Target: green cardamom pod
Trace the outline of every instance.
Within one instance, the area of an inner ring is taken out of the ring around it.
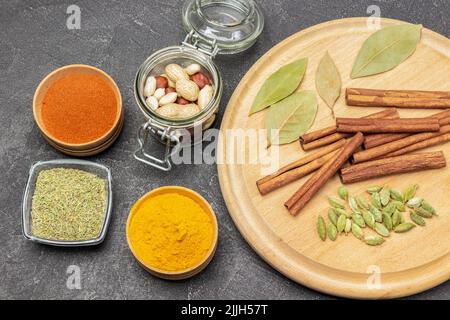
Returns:
[[[330,240],[335,241],[337,237],[337,230],[336,226],[335,226],[332,224],[330,224],[328,229],[328,233]]]
[[[376,192],[371,194],[371,198],[373,206],[379,209],[382,209],[382,206],[380,197],[379,193]]]
[[[383,206],[385,206],[389,203],[390,199],[390,191],[388,187],[383,187],[381,191],[380,192],[380,199]]]
[[[399,201],[403,203],[404,202],[404,198],[402,192],[396,189],[391,189],[390,191],[390,195],[393,200]]]
[[[425,220],[420,216],[416,213],[412,211],[410,213],[410,217],[412,221],[416,224],[420,226],[425,226],[426,224]]]
[[[352,226],[352,230],[351,230],[353,235],[358,239],[363,239],[364,235],[364,234],[361,228],[355,223],[353,223]]]
[[[419,186],[417,184],[413,184],[406,189],[404,193],[404,200],[407,201],[408,201],[414,197]]]
[[[401,222],[400,212],[396,210],[393,214],[392,217],[392,224],[394,228],[400,224]]]
[[[370,210],[372,214],[373,215],[376,222],[380,222],[381,224],[383,217],[382,219],[382,214],[380,210],[374,207],[373,206]]]
[[[395,200],[391,202],[396,208],[398,210],[401,212],[405,212],[406,211],[406,207],[405,207],[404,203],[403,203],[399,201]]]
[[[357,203],[354,197],[353,196],[349,196],[348,201],[349,206],[353,211],[358,212],[359,210],[359,208]]]
[[[376,246],[381,245],[385,241],[383,237],[378,236],[374,236],[372,235],[370,236],[366,236],[364,239],[365,243],[371,246]]]
[[[423,209],[427,211],[433,213],[431,214],[436,215],[436,211],[428,202],[424,201],[422,201],[421,206]]]
[[[383,222],[386,228],[390,231],[392,231],[393,227],[393,225],[392,221],[391,216],[385,213],[383,213]]]
[[[404,223],[405,222],[406,222],[404,217],[402,213],[400,212],[399,211],[399,216],[400,224]]]
[[[368,203],[364,197],[357,197],[355,198],[357,203],[360,208],[364,208],[364,209],[368,210],[370,207]]]
[[[415,213],[424,218],[432,218],[433,214],[430,212],[426,210],[421,207],[415,209]]]
[[[412,208],[419,207],[423,201],[423,199],[418,197],[415,197],[411,198],[411,199],[407,201],[406,205],[410,208]]]
[[[344,231],[347,235],[350,231],[351,233],[352,223],[351,219],[348,219],[347,217],[345,226]]]
[[[342,233],[344,231],[347,218],[346,219],[346,215],[340,215],[337,222],[337,229],[338,233]]]
[[[374,228],[375,224],[375,219],[373,215],[369,211],[365,210],[362,211],[362,216],[365,222],[365,224],[369,226],[370,228]]]
[[[392,216],[397,209],[395,203],[390,202],[382,211],[382,212],[387,214],[391,216]]]
[[[372,186],[368,188],[367,189],[366,191],[371,194],[372,193],[377,193],[383,188],[380,186]]]
[[[325,241],[326,239],[327,234],[326,229],[326,225],[324,220],[322,216],[319,216],[317,222],[317,231],[322,241]]]
[[[338,217],[341,215],[349,216],[349,213],[344,209],[339,208],[335,208],[335,210],[338,215]]]
[[[349,193],[348,195],[348,191],[346,187],[344,186],[340,186],[338,189],[338,194],[341,199],[346,200],[347,200]]]
[[[337,225],[338,215],[336,212],[335,208],[330,208],[328,211],[328,217],[332,224]]]
[[[328,197],[329,204],[333,207],[336,208],[344,209],[345,207],[341,200],[339,198],[333,197]]]
[[[354,213],[352,215],[352,220],[354,223],[352,224],[355,224],[362,228],[366,227],[365,226],[365,222],[364,219],[360,214]]]
[[[390,233],[389,231],[384,224],[380,223],[376,222],[378,223],[375,223],[375,228],[374,228],[376,232],[380,235],[384,237],[388,237]]]
[[[394,231],[397,233],[401,233],[406,232],[414,228],[415,226],[415,224],[409,222],[405,222],[395,227]]]

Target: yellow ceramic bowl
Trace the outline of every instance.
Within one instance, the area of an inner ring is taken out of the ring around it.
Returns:
[[[53,143],[62,148],[74,151],[82,151],[94,149],[104,144],[113,136],[120,127],[120,121],[123,116],[121,95],[117,85],[109,75],[100,69],[87,65],[77,64],[69,65],[56,69],[45,77],[38,86],[35,92],[33,100],[33,112],[35,121],[41,132],[47,140],[51,140]],[[113,126],[102,136],[92,141],[80,144],[67,143],[60,140],[51,135],[46,129],[41,116],[42,102],[50,86],[56,81],[69,75],[73,75],[74,74],[96,74],[106,81],[114,92],[117,102],[117,114]]]
[[[189,278],[201,272],[211,261],[215,253],[218,240],[218,225],[216,216],[211,206],[201,195],[190,189],[178,186],[168,186],[155,189],[146,194],[135,203],[130,211],[127,222],[126,231],[127,242],[135,258],[143,268],[152,274],[158,277],[169,280],[179,280]],[[135,251],[129,233],[130,226],[135,212],[135,209],[139,207],[141,203],[151,197],[169,193],[176,193],[188,197],[196,202],[208,215],[209,213],[212,222],[213,234],[213,241],[205,257],[195,265],[183,270],[173,272],[159,269],[144,262]]]

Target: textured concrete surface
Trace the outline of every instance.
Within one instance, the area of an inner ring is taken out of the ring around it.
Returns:
[[[72,299],[120,298],[157,299],[265,298],[274,299],[319,299],[328,297],[293,282],[278,273],[259,258],[244,241],[230,219],[220,192],[216,167],[205,165],[179,166],[169,173],[158,172],[134,160],[131,155],[136,147],[135,130],[144,120],[134,101],[132,85],[135,73],[139,65],[155,50],[178,43],[185,37],[180,23],[181,5],[178,0],[102,1],[98,0],[74,1],[42,0],[38,1],[0,0],[0,173],[0,298],[49,299],[59,298]],[[122,92],[126,114],[125,128],[117,143],[108,151],[91,159],[111,167],[114,177],[114,214],[107,238],[103,245],[87,249],[65,249],[40,246],[24,240],[21,234],[20,205],[30,165],[36,161],[65,157],[49,146],[40,135],[33,121],[31,106],[33,93],[40,80],[49,72],[58,67],[74,63],[83,63],[97,66],[108,72],[117,82]],[[212,203],[220,223],[220,242],[215,259],[205,271],[191,280],[171,283],[154,278],[139,267],[132,257],[125,240],[125,222],[131,204],[142,195],[153,188],[167,184],[183,185],[198,191]],[[368,5],[374,4],[380,6],[382,16],[396,18],[422,24],[449,37],[450,2],[446,0],[397,0],[366,1],[334,0],[307,1],[301,0],[259,0],[266,14],[266,28],[258,43],[244,54],[216,59],[225,80],[225,89],[220,111],[222,115],[227,102],[238,82],[253,63],[271,47],[288,36],[300,30],[324,21],[351,16],[365,16]],[[66,9],[71,3],[81,7],[81,30],[67,30],[66,25]],[[450,299],[450,281],[429,291],[413,297],[424,299]],[[81,270],[81,290],[69,290],[66,286],[68,265],[78,265]]]

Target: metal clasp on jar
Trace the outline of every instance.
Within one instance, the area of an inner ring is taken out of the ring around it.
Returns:
[[[155,123],[151,119],[139,127],[137,136],[138,138],[139,148],[134,152],[134,156],[137,160],[161,170],[166,171],[170,171],[172,167],[172,164],[170,160],[170,155],[179,151],[181,146],[180,142],[180,138],[176,132],[169,127],[163,127]],[[145,151],[145,146],[147,143],[148,137],[150,133],[157,135],[166,146],[164,157],[161,159],[150,154]]]

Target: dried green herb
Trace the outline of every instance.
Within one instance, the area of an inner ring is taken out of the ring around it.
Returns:
[[[325,241],[326,239],[326,235],[327,235],[326,231],[326,227],[325,222],[322,216],[319,216],[317,222],[317,231],[322,241]]]
[[[316,71],[316,75],[315,82],[317,91],[319,95],[325,102],[331,111],[334,118],[334,110],[333,108],[336,101],[339,97],[341,92],[341,77],[339,71],[336,66],[334,62],[327,51],[321,60]]]
[[[262,110],[269,106],[274,104],[289,96],[297,89],[301,82],[305,73],[308,61],[308,59],[304,58],[291,63],[281,68],[270,76],[263,84],[258,93],[250,110],[250,114],[252,114]]]
[[[297,92],[270,107],[269,111],[266,116],[266,128],[268,131],[268,139],[269,145],[276,144],[285,144],[290,143],[296,140],[310,128],[314,121],[317,111],[317,99],[313,91],[304,91],[302,92]]]
[[[357,78],[367,76],[384,72],[392,69],[401,63],[414,53],[421,36],[422,25],[404,24],[400,25],[387,27],[380,30],[371,35],[364,43],[358,54],[351,73],[351,78]]]
[[[58,168],[41,171],[38,176],[32,202],[31,216],[32,216],[31,231],[34,236],[51,240],[57,240],[72,241],[93,239],[99,236],[104,222],[107,200],[107,196],[106,181],[93,174],[76,169]]]

